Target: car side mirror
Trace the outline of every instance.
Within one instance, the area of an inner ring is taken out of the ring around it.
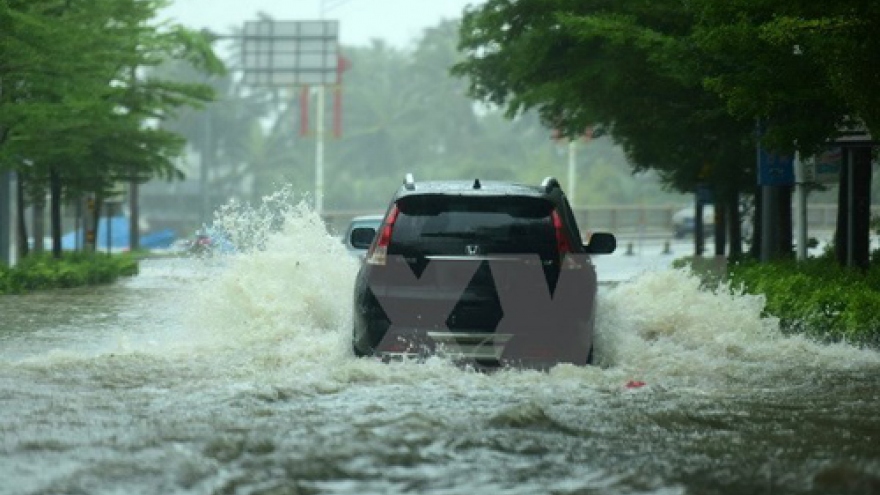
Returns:
[[[376,234],[376,229],[369,227],[357,227],[352,230],[349,236],[349,241],[351,246],[357,249],[368,249],[372,242]]]
[[[617,244],[615,236],[613,234],[604,232],[595,232],[590,235],[588,241],[584,246],[588,254],[611,254],[616,250]]]

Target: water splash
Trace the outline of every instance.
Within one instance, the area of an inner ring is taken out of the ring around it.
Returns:
[[[289,193],[283,192],[269,197],[258,207],[232,204],[218,211],[215,225],[227,233],[237,249],[234,254],[215,261],[214,276],[198,282],[183,314],[188,335],[198,345],[223,349],[261,348],[263,364],[281,364],[288,360],[309,363],[340,360],[348,350],[342,329],[350,328],[353,282],[357,264],[338,239],[330,235],[320,217],[303,201],[295,202]]]
[[[357,264],[309,205],[284,189],[255,207],[233,203],[218,211],[214,226],[227,232],[238,251],[223,260],[212,275],[195,281],[194,296],[185,306],[186,334],[181,337],[191,351],[234,352],[234,360],[249,373],[271,374],[286,382],[288,377],[309,377],[313,386],[331,391],[359,382],[424,383],[452,374],[476,387],[481,379],[438,358],[427,364],[403,363],[390,366],[353,358],[350,351],[352,293]],[[764,316],[764,298],[723,288],[713,292],[702,288],[698,278],[678,269],[649,271],[612,288],[601,288],[595,340],[597,367],[559,366],[545,375],[515,370],[497,374],[491,380],[525,388],[545,379],[560,386],[589,384],[601,388],[617,387],[631,380],[645,381],[650,386],[750,386],[808,380],[812,370],[878,367],[878,354],[844,345],[822,345],[803,337],[782,335],[776,318]]]
[[[588,385],[598,390],[622,390],[629,381],[645,381],[649,390],[661,387],[688,387],[789,386],[808,381],[825,370],[876,369],[880,364],[878,353],[841,344],[822,345],[803,337],[782,335],[777,319],[764,315],[764,298],[722,288],[714,292],[702,288],[698,278],[680,270],[651,270],[615,286],[600,288],[595,342],[597,367],[557,366],[548,373],[508,370],[489,377],[457,368],[440,358],[424,363],[380,364],[370,359],[354,359],[350,346],[353,283],[358,265],[315,212],[285,189],[252,206],[233,202],[218,211],[212,227],[225,233],[237,249],[228,256],[174,262],[173,288],[164,304],[163,326],[144,329],[140,338],[119,338],[105,353],[141,359],[145,355],[175,362],[187,361],[211,376],[257,376],[285,387],[331,392],[359,383],[448,383],[451,374],[461,386],[482,388],[502,383],[514,389],[527,389],[542,381],[561,388]],[[46,354],[53,363],[75,361],[75,350]],[[599,277],[615,277],[600,271]]]
[[[672,379],[693,383],[709,381],[751,386],[758,382],[771,387],[781,380],[786,385],[810,379],[810,372],[853,369],[880,366],[880,356],[876,351],[865,350],[842,344],[820,344],[800,335],[786,336],[780,331],[778,319],[764,314],[765,298],[760,295],[751,295],[723,286],[713,291],[702,288],[699,278],[683,270],[664,270],[644,274],[629,282],[615,287],[601,298],[597,337],[597,354],[602,367],[626,369],[629,374],[654,382]]]

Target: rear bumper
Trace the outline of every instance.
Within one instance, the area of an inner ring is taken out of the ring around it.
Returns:
[[[534,369],[546,369],[561,363],[587,365],[592,347],[592,321],[575,322],[564,326],[549,326],[541,328],[516,329],[512,331],[476,330],[465,331],[433,328],[401,327],[393,326],[385,319],[363,319],[358,323],[356,318],[353,346],[357,355],[374,355],[386,361],[411,360],[421,360],[431,356],[437,356],[467,367],[485,368],[512,367]]]

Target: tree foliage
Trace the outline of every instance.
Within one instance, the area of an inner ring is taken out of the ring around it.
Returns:
[[[773,124],[768,137],[778,147],[797,147],[808,153],[822,147],[825,141],[862,120],[876,135],[880,130],[878,117],[880,80],[877,70],[879,42],[873,34],[880,25],[880,7],[874,2],[851,0],[829,3],[798,1],[782,3],[760,0],[727,3],[708,0],[696,0],[690,4],[697,18],[692,39],[705,60],[705,84],[725,99],[732,114],[771,119]]]
[[[184,60],[205,72],[220,72],[224,69],[203,36],[179,26],[156,23],[156,13],[166,2],[158,0],[2,0],[0,8],[0,169],[16,170],[34,197],[43,197],[47,188],[53,192],[53,208],[60,208],[61,193],[73,198],[84,192],[97,193],[99,198],[119,180],[145,181],[154,177],[177,178],[181,175],[174,161],[183,149],[184,139],[153,124],[172,115],[178,107],[202,104],[213,97],[209,87],[199,84],[184,84],[142,76],[142,70],[170,59]],[[60,228],[55,225],[56,251],[60,251]]]
[[[616,141],[622,145],[636,170],[656,169],[668,184],[681,191],[692,191],[700,184],[713,187],[719,203],[736,211],[740,193],[754,182],[753,121],[726,113],[723,101],[704,87],[686,39],[693,29],[692,15],[678,0],[665,0],[656,2],[554,1],[519,0],[515,2],[492,0],[466,13],[462,24],[460,46],[468,57],[454,68],[454,74],[470,79],[470,95],[506,108],[509,117],[536,108],[545,124],[572,136],[595,124],[607,128]],[[730,242],[734,249],[741,245],[738,234]]]
[[[537,109],[544,123],[574,136],[587,126],[602,124],[625,149],[637,169],[656,169],[674,187],[684,192],[703,182],[713,187],[727,211],[735,212],[739,192],[754,183],[755,127],[758,120],[768,129],[761,138],[761,146],[785,154],[797,149],[807,156],[823,148],[829,141],[862,122],[870,129],[877,127],[877,38],[870,35],[877,27],[879,8],[871,2],[845,0],[832,6],[804,1],[779,3],[768,0],[616,2],[605,0],[490,0],[465,12],[460,45],[467,57],[452,72],[469,80],[470,95],[504,108],[510,118],[528,109]]]

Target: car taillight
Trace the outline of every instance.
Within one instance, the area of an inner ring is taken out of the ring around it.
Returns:
[[[395,204],[389,212],[378,233],[376,241],[370,249],[366,256],[366,263],[373,265],[385,265],[387,260],[387,252],[391,239],[393,227],[398,217],[399,211]]]
[[[575,256],[565,256],[574,252],[571,242],[565,231],[563,223],[558,211],[554,210],[551,215],[557,243],[558,252],[563,269],[575,270],[583,268],[582,264],[576,261]]]
[[[562,220],[557,210],[554,210],[551,215],[556,238],[558,251],[560,255],[562,255],[573,252],[569,239],[565,232]]]

